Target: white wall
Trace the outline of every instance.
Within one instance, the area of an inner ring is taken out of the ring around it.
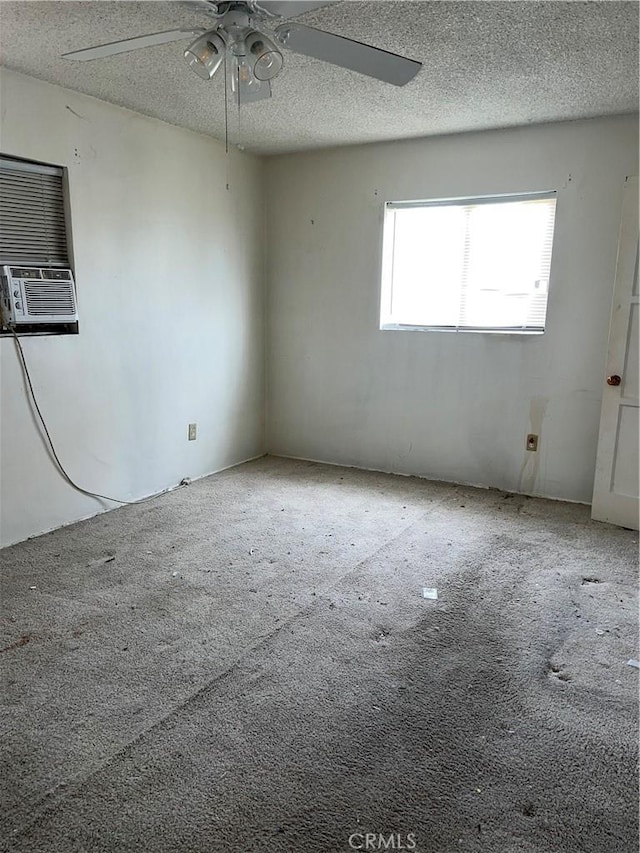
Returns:
[[[520,492],[590,502],[624,176],[637,172],[637,117],[616,117],[517,129],[339,149],[273,158],[266,165],[269,204],[268,329],[270,364],[268,375],[268,450],[274,453],[494,487]],[[547,331],[539,337],[461,333],[380,331],[378,327],[382,213],[384,200],[439,198],[554,189],[559,191]],[[524,450],[528,431],[541,435],[538,454]]]
[[[584,501],[590,501],[623,179],[637,170],[637,118],[621,117],[349,148],[272,158],[266,161],[269,219],[268,450],[277,453]],[[1,72],[1,152],[68,166],[81,335],[22,339],[41,405],[66,468],[84,487],[131,500],[260,454],[264,445],[263,163],[207,138],[12,72]],[[547,331],[542,337],[379,331],[378,326],[380,247],[383,202],[387,199],[446,197],[558,189],[557,225]],[[0,542],[5,545],[114,506],[73,492],[60,478],[46,452],[29,407],[12,340],[1,341],[1,491]],[[524,451],[524,437],[530,430],[542,436],[537,455]],[[198,422],[198,441],[187,442],[187,423]]]
[[[257,159],[235,152],[226,157],[224,147],[211,139],[6,70],[2,74],[2,153],[68,166],[80,321],[80,335],[22,339],[38,398],[62,460],[71,475],[85,488],[132,500],[264,452],[264,350],[262,165]],[[76,493],[64,483],[49,460],[29,407],[12,339],[1,339],[1,542],[7,544],[114,506]],[[198,440],[187,442],[187,423],[198,422]]]

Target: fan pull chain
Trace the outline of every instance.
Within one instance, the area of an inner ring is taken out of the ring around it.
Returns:
[[[238,119],[238,134],[237,138],[238,142],[238,148],[242,142],[241,119],[241,92],[240,65],[241,64],[237,63],[237,97]]]
[[[225,50],[224,57],[224,100],[225,122],[225,151],[227,155],[229,154],[228,125],[228,91],[227,52]]]

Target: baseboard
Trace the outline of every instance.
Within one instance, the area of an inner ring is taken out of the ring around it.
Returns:
[[[404,472],[354,465],[314,458],[289,455],[282,453],[266,452],[264,456],[321,464],[336,467],[366,471],[374,473],[390,474],[396,476],[411,477],[436,483],[441,483],[487,490],[493,490],[508,494],[587,506],[591,506],[590,502],[547,495],[540,493],[519,492],[485,484],[467,481],[449,480],[423,474],[408,474]]]
[[[11,541],[2,545],[0,551],[17,544],[28,541],[53,532],[60,529],[82,522],[117,509],[121,509],[123,506],[110,506],[52,527],[33,534],[23,539],[19,539]],[[254,456],[246,458],[214,470],[202,474],[193,478],[189,478],[192,483],[208,477],[261,458],[267,455],[266,453],[261,453]],[[141,496],[137,499],[132,501],[126,505],[134,505],[151,497],[155,497],[160,498],[178,489],[187,487],[187,485],[183,485],[179,483],[165,488],[157,493],[151,493]]]

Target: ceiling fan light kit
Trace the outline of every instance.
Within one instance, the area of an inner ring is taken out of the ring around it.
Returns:
[[[259,80],[253,73],[250,64],[244,56],[235,56],[232,61],[230,77],[230,87],[234,102],[239,105],[243,105],[270,98],[272,93],[270,80]]]
[[[296,23],[282,23],[275,27],[272,38],[263,31],[274,19],[294,17],[308,11],[333,4],[334,0],[229,0],[214,3],[202,0],[189,4],[215,17],[216,25],[210,29],[186,28],[139,36],[64,54],[65,59],[79,61],[99,59],[143,48],[196,37],[183,52],[188,66],[203,80],[212,80],[224,61],[232,92],[238,103],[249,103],[271,97],[271,82],[284,68],[284,60],[281,47],[298,54],[314,58],[398,86],[407,84],[421,70],[421,63],[357,41]]]
[[[206,80],[211,80],[224,60],[226,49],[226,43],[217,31],[209,31],[199,36],[184,52],[184,57],[188,65],[197,75]]]
[[[251,31],[243,38],[247,49],[247,56],[251,57],[249,64],[253,63],[252,72],[257,79],[263,81],[274,79],[282,70],[284,62],[282,54],[273,42],[265,35],[257,31]]]

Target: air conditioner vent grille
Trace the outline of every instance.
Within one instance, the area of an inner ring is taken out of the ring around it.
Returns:
[[[73,287],[72,281],[65,282],[61,281],[57,283],[37,281],[24,281],[24,288],[25,297],[28,314],[33,316],[44,315],[74,315],[76,311]]]

